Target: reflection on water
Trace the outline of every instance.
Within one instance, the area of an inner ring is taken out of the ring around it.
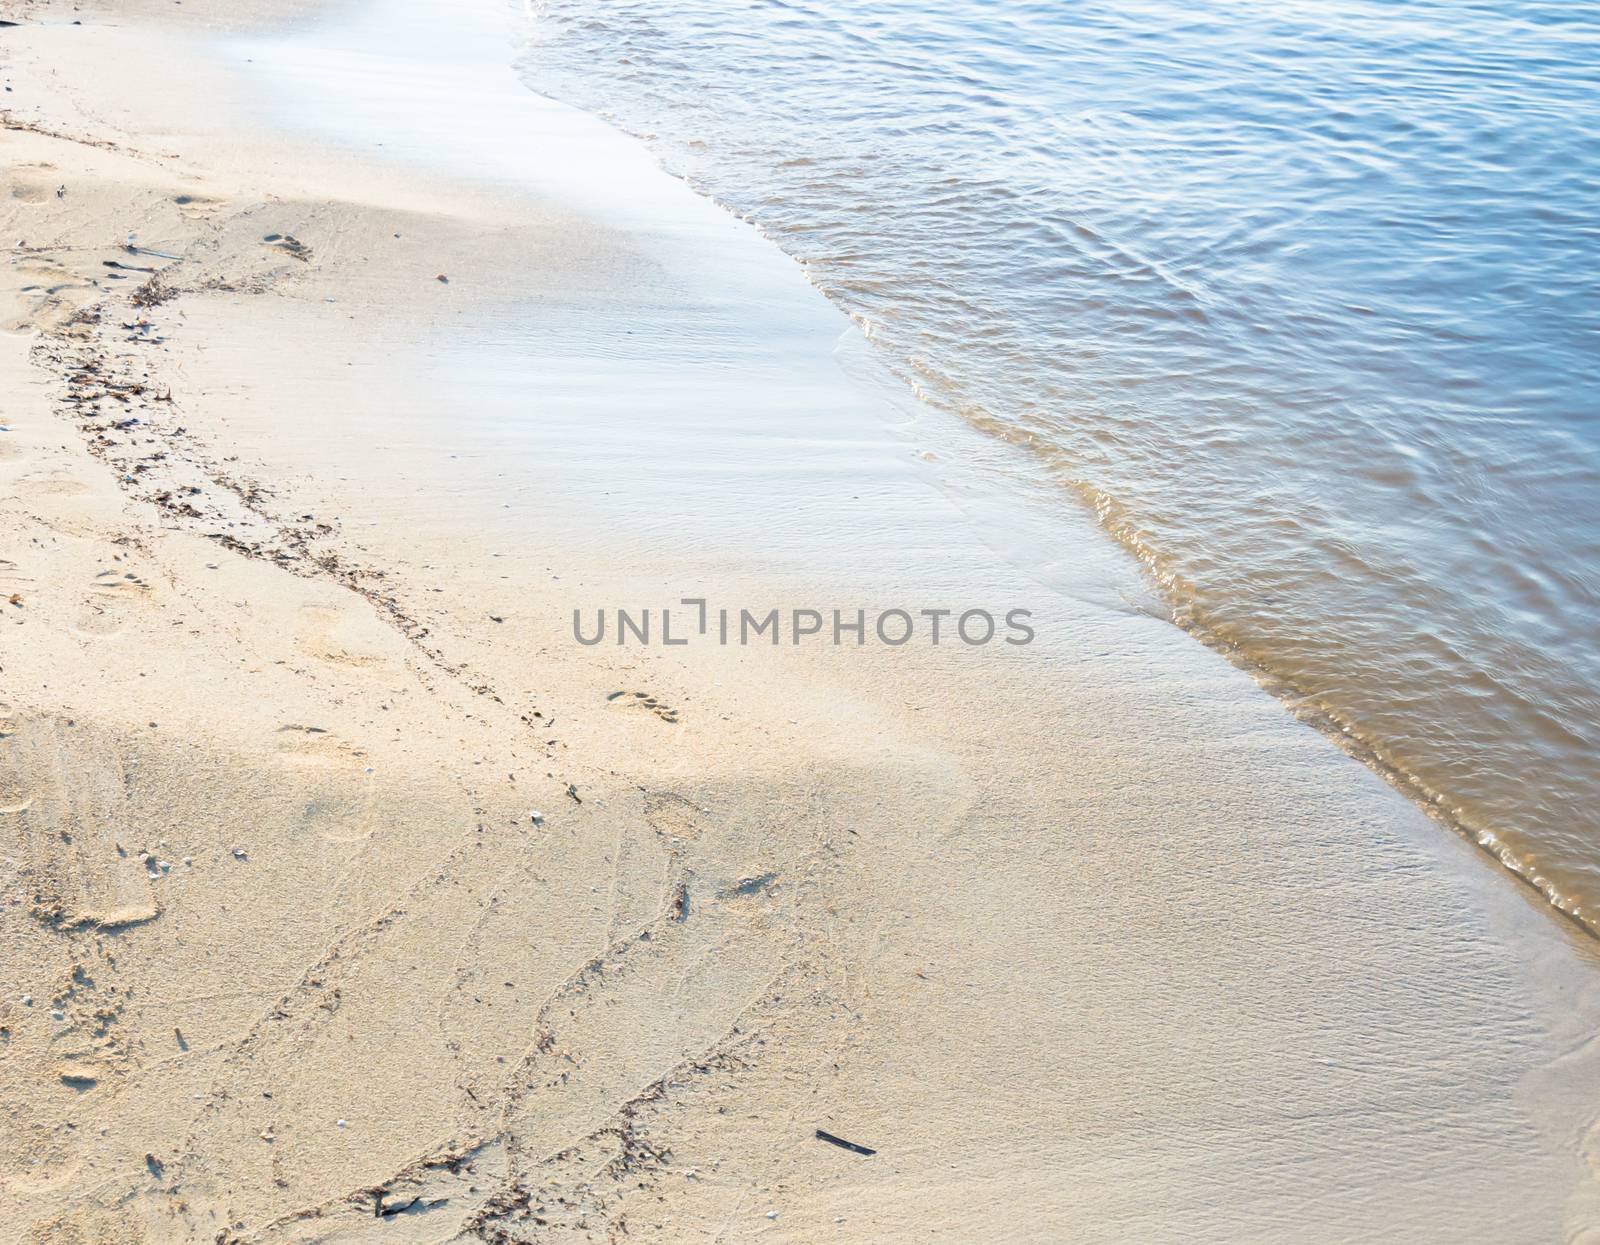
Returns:
[[[1599,228],[1592,212],[1600,165],[1600,9],[1567,3],[1376,0],[1029,3],[808,0],[551,0],[538,8],[525,73],[530,83],[646,135],[669,166],[771,231],[928,399],[1034,451],[1041,470],[1082,495],[1165,588],[1179,620],[1226,646],[1307,711],[1336,722],[1569,910],[1600,929],[1600,548]]]

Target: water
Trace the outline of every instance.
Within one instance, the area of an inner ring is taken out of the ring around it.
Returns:
[[[1406,0],[1126,0],[1113,4],[798,0],[550,0],[534,9],[524,73],[530,84],[645,135],[667,167],[762,225],[881,346],[886,360],[927,399],[1016,444],[1143,561],[1181,623],[1231,652],[1303,713],[1334,730],[1593,929],[1600,929],[1600,228],[1600,4]]]

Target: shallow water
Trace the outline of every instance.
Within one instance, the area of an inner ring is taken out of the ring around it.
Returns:
[[[1003,4],[754,0],[553,0],[531,8],[525,80],[648,138],[666,165],[765,228],[880,345],[886,360],[928,400],[1032,451],[1033,469],[1083,498],[1160,583],[1178,621],[1228,649],[1307,715],[1335,726],[1573,914],[1600,928],[1600,431],[1597,427],[1600,231],[1591,209],[1600,172],[1600,8],[1562,3],[1335,2]]]

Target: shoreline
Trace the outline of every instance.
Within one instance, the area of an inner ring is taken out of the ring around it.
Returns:
[[[1533,463],[1561,461],[1563,413],[1524,389],[1539,452],[1507,461],[1491,432],[1474,467],[1497,487],[1471,510],[1451,502],[1471,493],[1466,477],[1428,504],[1424,479],[1447,467],[1415,443],[1417,475],[1397,463],[1393,494],[1366,476],[1359,440],[1384,442],[1383,393],[1362,380],[1371,374],[1351,359],[1345,375],[1326,358],[1317,394],[1303,403],[1281,388],[1294,368],[1295,331],[1273,336],[1238,316],[1252,297],[1239,271],[1207,261],[1214,240],[1200,212],[1215,163],[1193,151],[1171,169],[1194,193],[1164,203],[1133,170],[1161,157],[1162,74],[1206,79],[1219,92],[1218,118],[1192,99],[1168,121],[1208,132],[1214,123],[1271,108],[1252,84],[1294,72],[1296,52],[1341,41],[1312,13],[1261,26],[1246,14],[1176,31],[1128,81],[1128,142],[1096,152],[1091,80],[1116,84],[1125,16],[1085,24],[1066,11],[1051,14],[1006,70],[991,61],[976,76],[985,87],[941,117],[919,110],[955,83],[965,44],[1007,43],[1009,18],[966,6],[932,37],[909,9],[885,14],[853,37],[842,11],[757,9],[737,32],[715,19],[715,8],[605,10],[563,2],[540,10],[522,66],[533,87],[607,118],[642,139],[672,173],[725,202],[801,262],[808,276],[872,336],[906,387],[1023,451],[1012,475],[1053,480],[1142,564],[1175,620],[1238,661],[1305,716],[1314,705],[1335,741],[1365,740],[1358,753],[1581,920],[1598,891],[1584,832],[1592,783],[1580,724],[1593,717],[1593,658],[1575,622],[1584,615],[1582,555],[1553,527],[1550,500],[1579,480],[1583,450],[1539,487]],[[1347,302],[1406,259],[1368,233],[1356,252],[1372,262],[1329,270],[1338,219],[1362,216],[1362,193],[1347,194],[1331,168],[1324,199],[1292,145],[1252,144],[1238,154],[1260,186],[1309,195],[1307,260],[1322,268],[1300,293],[1312,304],[1342,288]],[[1504,22],[1513,58],[1446,85],[1454,117],[1482,106],[1542,37],[1503,14],[1478,13],[1439,41],[1471,60],[1488,29]],[[1111,258],[1165,257],[1190,275],[1208,311],[1193,340],[1140,326],[1148,316],[1182,318],[1183,282],[1144,289]],[[1220,204],[1275,276],[1258,290],[1278,310],[1265,320],[1288,323],[1299,284],[1292,255],[1226,197]],[[1411,322],[1430,321],[1444,304],[1420,296],[1431,277],[1419,267],[1397,282],[1366,346],[1406,352],[1402,302]],[[1345,136],[1382,164],[1436,156],[1394,99],[1372,129]],[[1009,150],[1006,114],[1026,115],[1033,134],[1059,111],[1068,128],[1036,167]],[[1318,404],[1353,402],[1349,425],[1323,404],[1323,428],[1362,500],[1342,521],[1341,492],[1319,465]],[[1402,443],[1454,404],[1453,419],[1472,427],[1477,404],[1410,393]],[[1480,206],[1515,216],[1546,173],[1536,158]],[[1559,243],[1529,220],[1508,230],[1524,239],[1507,266],[1546,269]],[[1365,334],[1337,305],[1322,305],[1334,354],[1359,349]],[[1474,302],[1459,310],[1505,348],[1520,325],[1515,306],[1491,318]],[[1515,523],[1493,498],[1545,496],[1542,522]],[[1230,80],[1230,33],[1261,58],[1261,74]],[[1516,364],[1478,375],[1484,402],[1518,385]],[[1570,584],[1519,609],[1513,583]],[[902,149],[887,126],[900,105],[919,118]],[[1214,367],[1245,386],[1232,415]],[[1447,375],[1445,358],[1419,339],[1418,364]],[[1447,208],[1422,190],[1413,204],[1418,222]],[[1246,502],[1256,491],[1284,500],[1253,520]],[[1335,91],[1337,76],[1315,54],[1304,64]],[[1351,581],[1342,588],[1332,571],[1349,549]],[[1455,333],[1440,320],[1425,337],[1436,347]],[[1486,556],[1456,561],[1461,546],[1481,540]],[[1213,334],[1239,334],[1238,356]]]
[[[940,1228],[1002,1239],[1282,1239],[1404,1232],[1501,1242],[1600,1229],[1600,1191],[1586,1168],[1600,983],[1595,952],[1220,657],[1138,608],[1102,551],[1035,575],[994,534],[1055,521],[960,469],[961,431],[913,425],[837,362],[842,321],[776,249],[657,169],[645,151],[496,75],[493,6],[430,27],[424,8],[396,0],[266,34],[194,36],[148,21],[8,28],[6,107],[33,131],[5,131],[14,235],[3,362],[8,595],[1,827],[15,871],[7,892],[7,1218],[45,1239],[295,1241],[740,1236],[910,1241]],[[1040,641],[1023,649],[588,650],[564,635],[573,607],[676,601],[684,585],[738,604],[924,602],[1039,605]],[[342,135],[272,123],[274,97],[304,114],[369,101]],[[438,146],[422,117],[463,139],[448,165],[407,162]],[[131,89],[178,47],[184,80]],[[870,1159],[814,1142],[816,1127],[877,1150]]]
[[[1191,589],[1186,597],[1160,582],[1171,577],[1158,553],[1147,545],[1122,518],[1114,522],[1106,514],[1120,510],[1111,496],[1083,483],[1042,484],[1023,469],[1013,469],[1002,487],[1056,494],[1057,499],[1096,517],[1093,532],[1139,569],[1138,585],[1120,584],[1123,597],[1149,597],[1173,624],[1244,672],[1285,706],[1286,710],[1395,788],[1442,828],[1472,844],[1515,885],[1529,889],[1558,916],[1599,942],[1600,927],[1587,911],[1579,893],[1563,890],[1542,871],[1542,867],[1505,842],[1503,835],[1482,820],[1448,804],[1448,795],[1397,756],[1391,742],[1367,730],[1362,723],[1304,686],[1303,681],[1258,654],[1252,654],[1244,641],[1203,618]],[[817,284],[806,264],[784,246],[783,238],[715,193],[711,188],[661,165],[663,170],[744,223],[797,264],[810,283],[859,330],[849,310]],[[1002,426],[989,417],[971,420],[934,402],[941,415],[958,420],[996,442],[995,457],[1004,459],[1033,448],[1031,432],[1019,442],[1016,429]],[[917,388],[916,378],[906,369],[892,370],[887,362],[876,358],[862,368],[886,391],[885,400],[892,405],[926,400],[898,392]],[[607,122],[654,153],[649,137],[608,117]],[[1104,570],[1107,579],[1122,579],[1114,571]]]

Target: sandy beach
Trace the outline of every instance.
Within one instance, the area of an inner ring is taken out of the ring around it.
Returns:
[[[260,6],[246,25],[211,3],[0,5],[0,233],[6,256],[0,325],[0,1240],[47,1245],[467,1241],[1600,1242],[1600,944],[1163,616],[1122,554],[1060,501],[993,486],[1001,445],[926,410],[876,371],[869,344],[768,240],[657,168],[643,146],[517,81],[521,7],[405,1]],[[884,643],[876,619],[949,609],[942,642]],[[815,610],[822,636],[863,612],[863,642],[795,641]],[[737,642],[741,616],[777,610],[777,641]],[[989,644],[951,635],[966,610],[1003,620]],[[617,610],[653,618],[652,643],[617,644]],[[1009,611],[1025,610],[1032,642],[1005,644]]]

